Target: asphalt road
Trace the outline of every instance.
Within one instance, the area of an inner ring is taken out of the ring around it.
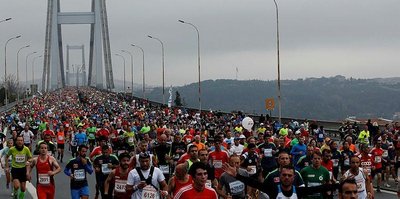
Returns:
[[[64,174],[63,171],[68,161],[68,160],[72,158],[71,153],[69,153],[67,148],[64,154],[64,161],[63,163],[59,163],[61,167],[61,172],[55,176],[56,189],[55,198],[60,199],[69,199],[71,198],[70,193],[70,182],[69,177]],[[6,187],[6,180],[5,176],[1,176],[0,181],[0,198],[2,199],[11,198],[11,190],[7,190]],[[92,175],[87,175],[90,189],[90,198],[94,198],[95,194],[95,176],[94,172]],[[32,182],[33,186],[36,186],[36,167],[32,173]],[[27,193],[25,198],[28,199],[34,199],[31,195]],[[87,155],[88,156],[89,155],[89,151]]]

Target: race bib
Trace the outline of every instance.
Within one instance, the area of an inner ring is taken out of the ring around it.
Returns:
[[[189,144],[191,141],[191,139],[186,139],[186,140]]]
[[[384,150],[382,157],[384,158],[388,157],[388,150]]]
[[[49,185],[50,183],[50,176],[47,174],[38,174],[38,183],[42,185]]]
[[[272,149],[264,149],[264,156],[267,157],[272,157]]]
[[[115,181],[115,188],[114,188],[116,192],[123,193],[127,192],[126,191],[126,188],[127,180],[123,180],[117,179]]]
[[[134,142],[134,138],[133,137],[129,137],[128,140],[129,143],[133,143]]]
[[[357,186],[357,190],[359,193],[364,191],[364,190],[363,186],[364,188],[363,184],[365,184],[365,181],[363,180],[358,180],[360,181],[356,181]]]
[[[17,154],[15,157],[15,162],[20,163],[24,163],[26,158],[26,155],[22,154]]]
[[[85,178],[85,170],[83,169],[78,169],[80,170],[75,170],[74,173],[74,179],[78,181],[84,180]]]
[[[232,195],[237,195],[243,192],[245,188],[245,186],[243,182],[239,181],[236,181],[229,183],[230,191]]]
[[[339,160],[337,159],[332,159],[333,163],[333,167],[338,167],[339,164]]]
[[[251,175],[256,174],[257,170],[255,165],[251,166],[248,166],[249,170],[248,168],[248,173]]]
[[[118,156],[126,151],[124,150],[118,150],[117,152]]]
[[[222,168],[222,160],[214,160],[213,162],[213,166],[217,169]]]
[[[142,193],[142,197],[140,198],[145,199],[159,199],[158,193],[156,189],[150,185],[147,185],[147,186],[143,188]]]
[[[212,186],[211,180],[207,180],[205,186],[211,188]]]
[[[159,167],[163,174],[169,174],[169,165],[159,165]]]
[[[318,134],[318,138],[323,139],[323,135],[324,136],[321,132],[321,134]]]
[[[62,136],[58,136],[58,140],[60,141],[64,140],[64,137]]]
[[[381,161],[381,157],[379,156],[375,156],[375,161],[376,163],[380,163]]]
[[[108,174],[112,171],[111,170],[108,166],[108,164],[102,164],[101,166],[101,170],[103,174]]]
[[[344,165],[347,166],[351,165],[350,164],[350,163],[349,159],[345,159],[344,161]]]

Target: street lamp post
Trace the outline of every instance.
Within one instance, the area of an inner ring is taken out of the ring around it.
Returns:
[[[28,45],[21,47],[17,52],[17,102],[19,102],[20,98],[19,83],[20,82],[19,79],[19,54],[22,49],[30,47],[30,45]]]
[[[148,35],[149,38],[154,39],[160,42],[162,49],[162,104],[166,103],[165,102],[165,61],[164,50],[164,46],[163,42],[159,39],[150,35]]]
[[[124,52],[130,55],[131,61],[131,96],[133,96],[134,90],[133,85],[134,87],[134,65],[133,54],[130,52],[126,50],[121,50],[121,52]]]
[[[279,119],[280,124],[281,122],[282,113],[281,108],[281,90],[280,73],[280,48],[279,31],[279,15],[278,6],[276,0],[274,0],[276,11],[276,26],[277,44],[277,62],[278,80],[277,78],[278,84],[278,105]]]
[[[198,55],[198,95],[199,109],[200,114],[202,109],[201,104],[201,74],[200,53],[200,36],[198,28],[193,24],[192,23],[186,22],[182,20],[177,20],[180,22],[184,24],[187,24],[193,27],[196,31],[197,35],[197,39]]]
[[[26,69],[25,82],[27,88],[29,88],[28,79],[28,57],[38,52],[35,52],[37,51],[33,52],[27,55],[26,58],[26,63],[25,61],[26,65]],[[27,92],[26,94],[28,94]]]
[[[8,18],[0,20],[0,23],[3,22],[11,20],[13,18]]]
[[[5,83],[5,104],[7,107],[8,103],[8,96],[7,79],[7,45],[11,40],[16,39],[21,37],[21,35],[19,35],[14,37],[13,37],[7,40],[7,42],[5,44],[5,58],[4,56],[5,64],[5,75],[4,79]]]
[[[39,56],[35,57],[34,57],[32,61],[32,85],[36,84],[35,83],[34,76],[35,67],[34,69],[34,64],[36,59],[42,57],[42,55]]]
[[[117,56],[121,57],[123,60],[123,64],[124,62],[123,66],[124,78],[123,83],[124,95],[126,91],[126,72],[125,67],[126,69],[125,65],[126,65],[125,59],[122,55],[118,54],[114,54]]]
[[[131,46],[139,48],[142,52],[142,95],[144,100],[145,98],[145,66],[144,62],[145,64],[145,59],[143,47],[142,49],[141,47],[134,44],[131,44]]]

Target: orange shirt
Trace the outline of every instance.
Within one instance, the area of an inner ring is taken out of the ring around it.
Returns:
[[[56,137],[58,145],[59,144],[64,144],[65,142],[65,136],[63,131],[59,131],[61,132],[57,132],[57,137]]]
[[[199,143],[193,142],[193,144],[197,146],[198,151],[202,149],[206,149],[206,148],[205,144],[204,144],[200,142]]]

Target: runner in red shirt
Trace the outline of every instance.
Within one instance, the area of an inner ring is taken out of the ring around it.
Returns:
[[[189,186],[182,187],[174,197],[174,199],[205,199],[203,198],[212,199],[218,199],[218,196],[215,190],[206,186],[205,185],[208,177],[206,165],[204,163],[200,162],[194,162],[189,171],[189,174],[192,176],[193,180],[193,184],[187,185]]]
[[[57,149],[58,153],[57,160],[60,160],[61,164],[63,162],[64,150],[65,139],[64,128],[63,126],[60,126],[60,130],[57,133],[56,139],[57,143]]]
[[[331,180],[335,179],[333,177],[333,161],[331,160],[332,156],[332,154],[330,150],[328,149],[324,149],[322,152],[322,156],[323,154],[321,165],[326,168],[329,172],[330,178]]]
[[[47,154],[47,150],[48,145],[44,142],[39,145],[39,149],[40,155],[32,159],[30,166],[27,166],[27,175],[30,181],[32,168],[36,165],[37,171],[37,197],[41,199],[54,199],[55,193],[55,184],[53,176],[61,171],[61,169],[55,158]]]
[[[360,153],[358,156],[360,159],[360,166],[368,175],[370,179],[371,185],[370,185],[372,188],[372,179],[371,174],[374,164],[374,162],[370,154],[369,153],[369,148],[367,144],[362,144],[360,147]],[[367,184],[366,186],[368,186]]]
[[[178,192],[181,188],[189,185],[192,184],[192,177],[187,172],[187,166],[184,164],[180,164],[176,166],[175,171],[175,175],[169,180],[168,185],[168,191],[171,196],[174,197]]]
[[[377,175],[377,192],[380,192],[381,179],[383,170],[382,167],[382,156],[384,152],[385,151],[381,148],[381,144],[382,142],[380,137],[375,144],[375,148],[372,149],[370,153],[371,154],[371,158],[374,160],[374,164],[373,165],[375,169],[373,170],[372,175],[372,180],[373,180],[375,175]]]
[[[89,157],[92,162],[97,155],[101,155],[102,153],[102,146],[107,145],[107,138],[102,136],[100,137],[99,138],[99,146],[95,147],[91,153],[90,153]],[[109,152],[111,155],[113,151],[111,147],[109,147]]]
[[[131,169],[129,168],[130,156],[128,153],[123,153],[119,155],[119,159],[120,165],[116,169],[112,170],[110,174],[108,176],[105,182],[104,189],[104,195],[108,195],[109,188],[113,186],[109,186],[114,184],[114,194],[113,198],[116,199],[121,199],[130,198],[129,192],[128,194],[125,189],[129,172]],[[108,197],[112,198],[112,195]]]
[[[224,172],[222,168],[222,165],[225,163],[229,162],[229,154],[225,151],[221,151],[221,149],[220,145],[222,142],[223,141],[222,138],[216,138],[215,141],[215,151],[211,152],[209,155],[209,163],[210,161],[213,165],[215,169],[215,178],[219,178],[222,174]]]
[[[53,138],[55,138],[55,134],[51,129],[50,131],[50,127],[49,124],[46,124],[46,130],[44,130],[42,134],[43,138],[41,139],[44,139],[44,136],[48,134],[49,135]]]

